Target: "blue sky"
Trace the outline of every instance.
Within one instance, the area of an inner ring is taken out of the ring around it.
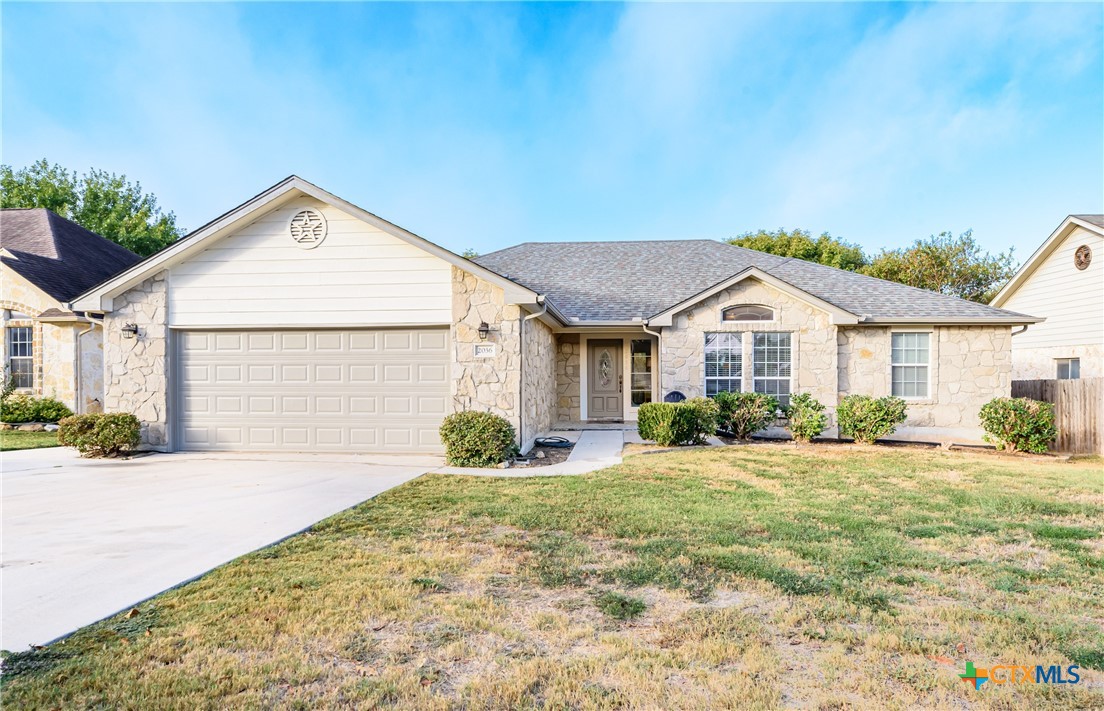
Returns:
[[[1024,260],[1068,212],[1104,212],[1104,7],[1100,4],[529,4],[319,4],[27,5],[3,3],[3,162],[20,167],[40,157],[74,168],[100,167],[139,180],[192,229],[293,172],[449,249],[486,252],[522,241],[725,237],[760,228],[797,227],[832,233],[877,252],[939,231],[971,229],[991,251],[1014,246]]]

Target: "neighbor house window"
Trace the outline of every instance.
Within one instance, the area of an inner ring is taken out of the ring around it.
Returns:
[[[13,379],[17,388],[33,388],[33,328],[28,326],[19,327],[7,327],[6,332],[6,343],[10,375]]]
[[[782,407],[788,406],[791,389],[792,344],[791,333],[755,333],[753,344],[753,383],[755,392],[775,395]]]
[[[930,333],[893,333],[891,344],[892,395],[907,398],[923,398],[929,396],[929,374],[930,352],[929,347]]]
[[[705,338],[705,387],[707,396],[712,396],[720,392],[741,392],[742,360],[742,339],[740,333],[706,333]]]
[[[1079,358],[1067,358],[1063,359],[1057,359],[1057,378],[1063,380],[1075,380],[1080,378],[1080,365]]]
[[[722,320],[727,322],[756,321],[774,321],[774,310],[768,307],[757,305],[738,305],[725,308],[722,312]]]
[[[652,342],[647,339],[640,339],[631,341],[631,403],[634,408],[641,405],[652,401]]]

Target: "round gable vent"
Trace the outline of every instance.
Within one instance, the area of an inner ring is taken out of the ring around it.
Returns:
[[[1085,270],[1090,265],[1092,258],[1092,253],[1090,247],[1087,245],[1080,245],[1075,252],[1075,267],[1079,270]]]
[[[296,212],[289,221],[289,232],[291,237],[299,247],[309,249],[319,246],[325,238],[327,233],[327,224],[325,218],[319,211],[312,209],[304,209]]]

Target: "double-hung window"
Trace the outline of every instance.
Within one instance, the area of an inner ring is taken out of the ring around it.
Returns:
[[[741,333],[705,333],[705,387],[707,396],[712,396],[720,392],[740,392],[743,366],[742,345]]]
[[[6,348],[10,375],[13,379],[17,388],[33,388],[33,329],[29,326],[13,326],[6,329]]]
[[[753,333],[753,383],[755,392],[774,395],[782,407],[788,406],[791,389],[792,354],[792,338],[790,333],[779,332]]]
[[[929,396],[930,380],[930,334],[922,332],[907,332],[905,333],[893,333],[891,337],[891,369],[892,395],[907,398],[925,398]]]
[[[1056,360],[1057,366],[1057,379],[1065,379],[1076,380],[1080,378],[1080,363],[1079,358],[1065,358]]]

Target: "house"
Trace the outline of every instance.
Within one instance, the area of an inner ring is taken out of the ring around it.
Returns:
[[[1011,332],[1039,319],[831,268],[703,240],[644,242],[524,244],[468,261],[293,175],[143,262],[74,299],[72,309],[104,314],[107,410],[135,412],[143,423],[143,445],[159,450],[280,449],[439,452],[438,425],[448,412],[471,408],[499,413],[513,423],[523,447],[560,422],[634,419],[640,405],[677,391],[689,396],[741,389],[777,393],[811,392],[833,411],[841,395],[898,393],[910,401],[910,418],[900,436],[933,440],[977,441],[978,410],[985,401],[1010,392]]]
[[[0,318],[3,328],[2,361],[20,391],[59,399],[75,412],[98,411],[103,402],[103,333],[100,320],[70,310],[66,304],[80,293],[140,261],[134,253],[46,209],[0,209]]]
[[[1047,320],[1014,335],[1012,346],[1013,378],[1017,380],[1090,378],[1104,376],[1104,215],[1069,215],[1024,264],[992,301],[992,306],[1041,315]]]

